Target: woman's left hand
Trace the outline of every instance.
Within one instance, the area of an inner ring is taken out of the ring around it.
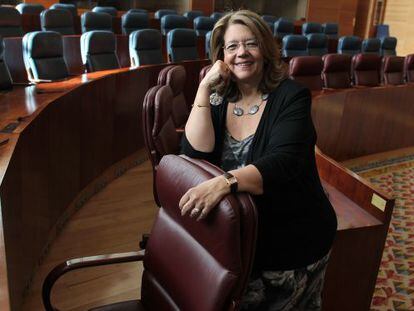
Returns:
[[[226,194],[230,193],[230,188],[227,183],[223,176],[217,176],[194,187],[189,189],[182,197],[179,203],[179,207],[181,211],[181,215],[184,216],[189,212],[191,218],[197,217],[197,221],[205,218],[209,213],[220,201]]]

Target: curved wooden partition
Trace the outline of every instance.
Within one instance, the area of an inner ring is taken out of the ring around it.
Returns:
[[[326,92],[313,97],[312,115],[318,135],[317,146],[326,154],[337,161],[343,161],[362,156],[413,146],[414,142],[414,84],[405,84],[407,85],[367,88],[357,88],[332,92]]]
[[[73,211],[81,207],[88,198],[105,186],[105,179],[99,178],[111,168],[115,175],[145,158],[140,150],[145,146],[141,128],[141,116],[143,99],[147,90],[156,83],[159,71],[168,64],[152,66],[145,66],[135,69],[123,69],[96,73],[80,76],[61,82],[24,87],[16,87],[10,92],[0,94],[0,191],[2,223],[0,233],[0,310],[19,310],[25,290],[29,285],[35,268],[46,252],[50,242]],[[209,61],[193,61],[181,63],[188,70],[185,91],[187,100],[193,100],[198,84],[198,73]]]

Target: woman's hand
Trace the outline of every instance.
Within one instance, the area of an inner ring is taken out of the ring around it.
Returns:
[[[223,93],[228,84],[231,74],[230,68],[221,60],[217,60],[215,63],[205,76],[201,82],[200,85],[216,91],[219,93]]]
[[[184,216],[189,212],[191,218],[197,217],[197,221],[205,218],[213,208],[217,206],[220,201],[226,194],[230,193],[230,188],[227,183],[223,176],[217,176],[194,187],[189,189],[182,197],[179,203],[179,207],[181,211],[181,215]]]

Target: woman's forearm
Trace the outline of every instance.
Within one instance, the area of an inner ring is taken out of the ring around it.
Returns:
[[[234,170],[228,172],[235,176],[238,182],[238,192],[247,192],[254,195],[259,195],[263,194],[263,180],[260,172],[255,166],[250,164],[242,168]]]

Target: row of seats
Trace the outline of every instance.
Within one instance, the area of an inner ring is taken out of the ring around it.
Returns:
[[[293,22],[284,18],[277,19],[276,17],[268,15],[263,15],[262,18],[268,23],[269,27],[273,30],[274,36],[280,40],[282,40],[286,35],[290,35],[295,33],[295,28]],[[326,23],[322,24],[313,22],[307,22],[302,25],[302,35],[306,36],[307,35],[316,33],[320,34],[324,34],[330,39],[337,39],[338,35],[338,23]]]
[[[355,55],[360,53],[382,55],[396,55],[396,51],[397,39],[394,37],[385,37],[381,39],[373,38],[366,39],[362,41],[359,37],[353,36],[344,36],[339,39],[337,51],[341,54]],[[283,57],[305,56],[310,55],[321,56],[328,53],[328,38],[325,34],[313,33],[306,36],[302,35],[286,35],[282,41],[282,53]]]
[[[355,86],[373,87],[381,85],[397,85],[414,82],[414,53],[406,57],[390,56],[381,57],[377,55],[367,54],[358,54],[353,56],[342,54],[327,54],[322,57],[314,56],[302,56],[292,58],[289,64],[289,74],[292,78],[301,82],[306,85],[312,90],[321,90],[325,88],[333,89],[348,88]]]

